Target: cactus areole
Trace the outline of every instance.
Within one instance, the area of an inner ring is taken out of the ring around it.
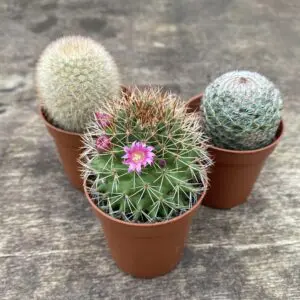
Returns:
[[[95,120],[84,136],[85,150],[82,156],[83,172],[84,177],[87,181],[89,193],[97,207],[114,218],[129,222],[142,223],[166,221],[178,216],[189,210],[196,202],[205,189],[207,181],[207,168],[210,163],[210,159],[207,155],[204,138],[201,130],[199,116],[195,114],[186,115],[186,109],[179,99],[173,95],[167,93],[163,94],[158,90],[150,89],[143,91],[134,88],[130,96],[121,98],[112,104],[107,104],[101,113],[108,122],[99,119],[100,113],[95,113]]]
[[[279,90],[265,77],[257,73],[248,71],[233,71],[222,75],[213,81],[206,89],[202,101],[201,108],[203,116],[205,130],[213,145],[220,148],[235,150],[255,150],[267,146],[273,142],[281,120],[282,100]]]

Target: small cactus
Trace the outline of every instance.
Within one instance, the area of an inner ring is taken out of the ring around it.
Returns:
[[[83,175],[87,181],[90,194],[99,208],[113,217],[130,222],[157,222],[167,220],[183,213],[191,208],[195,203],[207,184],[207,168],[211,161],[207,155],[205,142],[200,126],[199,116],[195,114],[186,114],[186,109],[179,99],[169,93],[162,94],[159,90],[150,88],[144,91],[134,88],[129,96],[127,95],[111,104],[107,103],[101,113],[96,113],[94,122],[84,135],[85,149],[82,155]],[[98,117],[101,116],[110,122],[101,122]],[[103,147],[103,139],[109,146]],[[108,137],[110,142],[106,142]]]
[[[221,148],[237,150],[251,150],[260,148],[269,145],[274,139],[281,119],[282,99],[279,90],[265,77],[257,73],[248,71],[233,71],[222,75],[210,84],[205,90],[201,105],[205,130],[213,145]]]
[[[58,39],[47,46],[42,54],[37,64],[36,77],[36,86],[39,98],[46,113],[48,118],[57,126],[68,131],[83,133],[87,124],[93,117],[93,113],[97,107],[101,107],[105,101],[111,101],[121,94],[118,70],[114,61],[110,54],[105,50],[103,46],[90,38],[78,36],[69,36]]]

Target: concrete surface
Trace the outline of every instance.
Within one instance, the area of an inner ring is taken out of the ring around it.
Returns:
[[[142,0],[1,0],[0,5],[0,181],[1,185],[0,204],[0,299],[197,299],[285,299],[300,299],[300,146],[300,103],[299,99],[300,51],[300,0],[294,0]],[[151,280],[137,280],[120,272],[111,259],[98,223],[82,194],[70,186],[57,159],[53,143],[37,114],[33,82],[34,65],[43,48],[52,40],[62,35],[74,33],[88,35],[102,42],[117,60],[125,84],[143,84],[152,83],[166,85],[180,92],[185,100],[202,90],[211,79],[226,71],[239,68],[255,70],[266,75],[278,85],[284,95],[286,134],[281,144],[269,159],[248,202],[234,209],[222,211],[202,207],[194,222],[185,255],[178,268],[166,276]]]

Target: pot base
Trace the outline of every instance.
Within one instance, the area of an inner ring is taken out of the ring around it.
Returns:
[[[115,231],[112,234],[108,233],[108,228],[101,221],[109,247],[111,251],[111,255],[119,269],[128,274],[134,277],[147,279],[162,276],[175,269],[183,256],[185,240],[188,234],[189,224],[188,225],[183,224],[183,229],[184,235],[180,234],[172,237],[165,235],[154,237],[149,237],[145,238],[141,237],[128,237],[128,235],[119,234],[118,236]]]

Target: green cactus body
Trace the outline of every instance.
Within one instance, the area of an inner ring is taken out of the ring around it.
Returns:
[[[282,99],[279,90],[265,77],[255,72],[243,71],[233,71],[225,74],[219,77],[208,86],[205,91],[201,106],[204,122],[204,128],[213,145],[221,148],[239,150],[251,150],[260,148],[268,145],[273,141],[281,119]]]
[[[112,101],[121,94],[118,70],[113,59],[103,46],[89,38],[78,36],[67,36],[59,39],[51,43],[44,51],[41,56],[37,65],[36,76],[36,84],[38,95],[48,117],[56,126],[69,131],[82,133],[92,117],[96,107],[107,101]]]
[[[177,98],[169,94],[161,95],[159,91],[151,89],[142,92],[135,89],[129,98],[124,97],[113,105],[107,106],[103,113],[110,115],[112,119],[111,125],[104,128],[96,121],[85,135],[85,151],[82,156],[84,168],[84,177],[90,180],[90,193],[98,207],[113,217],[127,221],[136,222],[157,222],[170,219],[188,210],[196,201],[206,185],[207,181],[206,173],[210,160],[207,154],[198,114],[191,114],[187,115],[184,107]],[[132,164],[135,156],[140,157],[140,151],[133,152],[134,146],[138,150],[138,145],[152,155],[139,172],[135,170],[130,172],[131,164],[127,165],[123,155],[132,151],[132,160],[128,159]],[[105,136],[110,142],[110,147],[106,147],[106,151],[98,151],[96,139]]]

